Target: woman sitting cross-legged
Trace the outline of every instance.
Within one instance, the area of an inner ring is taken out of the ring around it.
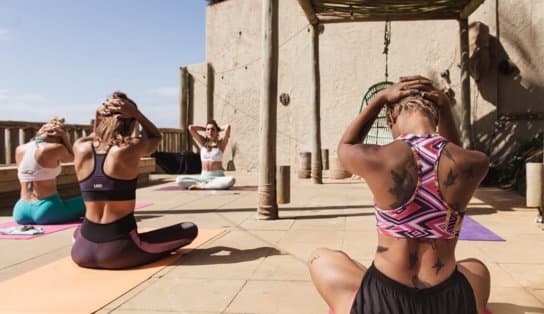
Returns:
[[[322,248],[312,253],[308,262],[312,280],[320,293],[335,314],[372,314],[376,313],[399,314],[484,314],[490,291],[490,274],[483,262],[472,258],[456,261],[455,250],[465,210],[473,194],[488,170],[488,157],[480,152],[463,149],[453,120],[448,98],[433,86],[429,79],[419,76],[402,78],[398,83],[378,93],[361,114],[348,126],[339,143],[338,156],[348,171],[364,178],[374,196],[378,243],[372,264],[365,267],[340,251]],[[376,117],[384,106],[387,106],[387,119],[395,141],[386,145],[361,144],[361,138],[366,137]]]
[[[200,177],[178,176],[176,179],[176,183],[181,186],[190,189],[228,189],[235,184],[235,178],[231,176],[225,176],[222,164],[222,158],[230,136],[231,127],[229,124],[221,129],[213,119],[207,123],[205,127],[193,125],[188,126],[190,133],[200,149],[200,154],[202,165],[202,171]],[[199,133],[204,131],[204,135]],[[223,133],[222,137],[220,133]]]
[[[16,203],[13,210],[13,216],[15,221],[20,224],[54,224],[79,220],[84,215],[85,205],[80,195],[63,201],[58,193],[56,178],[61,172],[61,162],[69,162],[73,161],[72,147],[63,128],[64,118],[55,117],[41,127],[32,140],[16,148],[16,162],[21,191],[20,198]]]
[[[75,168],[80,187],[87,209],[84,220],[80,228],[76,229],[74,236],[75,240],[71,253],[73,261],[82,267],[112,269],[120,269],[134,267],[152,262],[168,255],[173,251],[190,243],[196,238],[198,230],[195,224],[188,222],[180,223],[149,232],[138,233],[134,214],[139,161],[141,157],[146,156],[155,151],[161,140],[161,136],[156,126],[140,112],[134,102],[121,92],[115,92],[112,97],[105,101],[97,110],[93,133],[89,136],[80,139],[74,143]],[[138,123],[141,127],[141,135],[136,135]]]

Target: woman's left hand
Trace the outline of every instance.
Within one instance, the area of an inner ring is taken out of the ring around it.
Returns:
[[[421,97],[430,101],[436,104],[438,108],[438,109],[442,109],[449,108],[450,106],[450,101],[449,97],[440,90],[435,87],[431,85],[430,87],[423,89],[420,93]]]
[[[104,104],[105,110],[111,112],[112,114],[116,114],[121,118],[128,119],[137,117],[138,110],[136,106],[131,102],[126,100],[118,99],[108,99]]]

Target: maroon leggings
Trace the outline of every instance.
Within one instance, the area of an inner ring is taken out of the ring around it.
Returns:
[[[172,251],[189,244],[195,239],[198,233],[198,228],[194,223],[186,222],[139,234],[133,214],[129,214],[123,218],[109,224],[98,224],[85,219],[80,227],[74,233],[74,242],[71,253],[73,261],[80,266],[90,268],[113,269],[121,269],[130,268],[150,263],[169,255]]]

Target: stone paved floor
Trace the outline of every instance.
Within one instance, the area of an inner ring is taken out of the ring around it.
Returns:
[[[105,306],[99,313],[142,313],[163,312],[188,313],[326,313],[326,306],[312,286],[305,264],[306,258],[315,247],[324,246],[343,250],[363,263],[368,264],[374,254],[376,239],[375,222],[372,211],[372,198],[365,183],[351,180],[326,180],[324,185],[312,185],[309,180],[291,179],[291,203],[280,207],[280,219],[273,221],[255,220],[257,193],[250,189],[257,184],[257,174],[236,173],[237,186],[246,186],[247,190],[221,191],[155,191],[161,184],[138,189],[137,200],[154,204],[136,212],[141,227],[156,227],[180,221],[194,221],[201,228],[226,228],[225,233],[161,271],[120,298]],[[481,188],[471,202],[469,214],[476,220],[504,238],[507,242],[480,242],[458,241],[457,258],[475,257],[484,261],[492,271],[492,289],[489,307],[497,314],[544,313],[544,231],[534,223],[536,210],[524,208],[524,199],[516,193],[492,188]],[[0,281],[11,278],[52,261],[69,255],[72,229],[29,240],[0,240]],[[160,175],[155,178],[162,180],[164,185],[172,185],[173,176]],[[0,216],[0,222],[9,220],[9,216]]]

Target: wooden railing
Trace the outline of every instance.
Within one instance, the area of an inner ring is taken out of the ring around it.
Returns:
[[[36,132],[44,123],[40,122],[12,121],[0,121],[0,166],[15,164],[15,150],[18,145],[28,142],[34,136]],[[162,135],[162,140],[158,150],[162,152],[181,152],[182,135],[183,133],[181,129],[171,128],[158,128]],[[71,142],[83,136],[89,135],[92,131],[91,125],[79,124],[65,124],[63,128],[65,129]]]

